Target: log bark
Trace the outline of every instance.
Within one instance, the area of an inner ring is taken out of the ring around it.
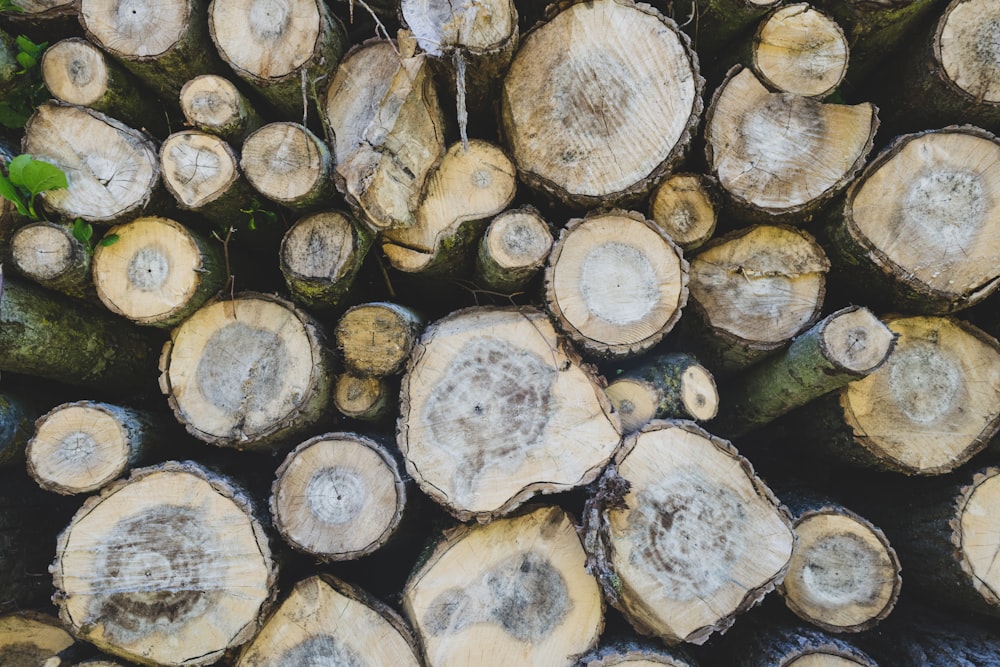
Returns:
[[[23,150],[38,159],[52,163],[66,173],[69,188],[49,191],[41,194],[47,208],[71,220],[77,217],[96,223],[116,223],[136,216],[144,208],[156,202],[155,195],[160,175],[159,162],[154,144],[148,136],[96,111],[55,102],[49,102],[40,106],[25,126]]]
[[[231,227],[242,229],[246,227],[246,216],[245,209],[249,208],[255,192],[239,172],[239,160],[233,148],[220,137],[197,130],[184,130],[169,135],[160,146],[159,157],[164,184],[182,210],[192,211],[212,222],[219,228],[224,230]]]
[[[167,328],[177,325],[197,310],[210,298],[220,291],[228,279],[225,262],[220,247],[199,234],[168,218],[145,216],[112,228],[108,233],[118,235],[118,240],[109,245],[98,244],[93,256],[93,278],[98,297],[109,310],[138,324]]]
[[[37,420],[34,434],[28,444],[26,453],[28,474],[45,490],[66,495],[88,493],[97,490],[122,477],[134,467],[150,461],[163,446],[164,427],[152,415],[127,407],[92,401],[80,401],[58,405]]]
[[[88,39],[110,54],[157,93],[162,102],[175,105],[180,89],[187,80],[199,74],[225,72],[225,66],[214,49],[208,48],[206,4],[203,0],[172,0],[151,4],[134,0],[80,0],[80,22]]]
[[[794,228],[772,225],[760,225],[736,231],[716,239],[699,251],[690,261],[690,308],[696,316],[683,319],[685,345],[715,374],[733,373],[788,345],[792,338],[815,322],[823,303],[829,262],[822,248],[811,235]]]
[[[712,429],[729,437],[737,437],[772,421],[796,408],[876,371],[890,358],[897,336],[866,308],[851,306],[831,314],[795,338],[789,347],[730,380],[725,386],[722,397],[722,413]]]
[[[58,619],[47,614],[28,611],[21,611],[0,616],[0,663],[13,666],[43,665],[41,666],[69,664],[62,661],[69,657],[76,644],[75,639],[63,627]]]
[[[574,351],[559,338],[545,315],[533,309],[497,309],[484,307],[461,310],[429,326],[411,356],[402,385],[397,436],[408,470],[421,489],[458,518],[487,520],[509,512],[536,494],[570,489],[593,481],[620,443],[620,424],[606,397],[587,368],[582,367]]]
[[[242,650],[234,664],[238,667],[279,667],[283,665],[394,665],[401,667],[420,667],[419,650],[409,628],[396,612],[360,589],[328,575],[318,575],[299,581],[281,604],[269,617],[258,635]]]
[[[627,433],[635,432],[654,419],[692,419],[698,421],[708,421],[716,416],[719,406],[719,397],[715,381],[711,373],[699,363],[697,359],[687,353],[666,353],[645,356],[626,369],[619,369],[615,380],[608,384],[606,392],[616,411],[621,415],[623,430]]]
[[[426,663],[435,667],[470,665],[525,665],[553,667],[574,665],[577,656],[595,646],[602,628],[604,606],[596,580],[584,570],[585,554],[572,519],[558,507],[538,507],[514,517],[501,519],[484,526],[467,525],[448,530],[427,559],[413,572],[403,591],[403,610],[421,640]]]
[[[165,133],[168,117],[165,111],[151,100],[135,78],[116,61],[109,57],[93,43],[85,39],[74,37],[57,42],[44,51],[41,61],[41,72],[46,87],[56,99],[69,104],[88,107],[120,120],[127,125],[154,135],[161,135]]]
[[[711,177],[701,174],[683,173],[669,176],[652,191],[648,211],[648,218],[663,230],[685,253],[699,248],[713,236],[716,229],[721,198],[717,181]]]
[[[128,480],[117,483],[87,501],[60,536],[52,569],[60,617],[75,635],[111,654],[146,665],[198,665],[214,663],[228,650],[245,642],[259,630],[260,617],[273,595],[276,572],[267,540],[247,498],[228,481],[193,463],[170,463],[135,471]]]
[[[338,70],[327,94],[326,117],[338,141],[342,135],[346,143],[343,156],[338,158],[335,176],[338,188],[350,205],[359,212],[359,217],[376,230],[412,226],[430,173],[445,154],[444,120],[427,55],[414,55],[415,40],[401,39],[399,52],[382,42],[358,51],[355,57]],[[355,97],[344,104],[337,101],[339,90],[356,89]],[[356,118],[352,118],[366,100],[373,105]]]
[[[793,549],[794,536],[787,513],[745,460],[728,444],[686,421],[657,421],[628,437],[587,504],[584,522],[589,569],[597,574],[610,604],[619,609],[640,634],[656,636],[671,644],[705,642],[715,631],[723,632],[733,624],[735,616],[758,603],[785,575]]]
[[[1000,427],[1000,349],[996,340],[969,324],[951,318],[918,316],[885,319],[890,330],[898,336],[896,347],[885,364],[864,379],[851,382],[840,391],[797,412],[793,423],[810,423],[817,446],[849,463],[912,475],[937,475],[951,471],[983,449]]]
[[[224,447],[260,449],[280,444],[318,427],[328,418],[334,368],[321,330],[314,320],[282,299],[253,293],[243,293],[230,300],[215,300],[205,305],[171,332],[171,339],[164,346],[160,361],[160,386],[177,418],[191,434],[203,441]]]
[[[40,416],[42,411],[32,400],[24,398],[8,391],[0,393],[0,467],[8,467],[24,463],[26,445],[34,433],[34,422]]]
[[[907,312],[939,314],[961,310],[982,300],[1000,288],[1000,270],[995,259],[1000,251],[1000,219],[995,191],[1000,187],[1000,141],[994,135],[973,127],[952,127],[900,136],[868,165],[863,173],[849,190],[841,213],[839,209],[823,229],[824,241],[834,263],[838,279],[868,294],[869,301],[888,303]]]
[[[242,92],[228,79],[218,75],[202,74],[187,81],[181,89],[179,95],[179,104],[187,123],[201,131],[219,136],[228,143],[241,145],[248,135],[265,124],[262,117]]]
[[[398,392],[394,392],[395,387],[385,378],[360,376],[347,372],[339,375],[335,381],[333,403],[337,410],[346,417],[364,422],[375,423],[393,422],[398,414]]]
[[[679,319],[688,297],[688,265],[678,247],[657,227],[638,214],[616,210],[572,220],[566,225],[553,246],[545,272],[545,303],[562,330],[587,352],[600,357],[621,357],[634,356],[656,345],[674,326]]]
[[[10,260],[14,269],[23,276],[42,286],[79,299],[92,298],[96,296],[91,275],[92,252],[89,247],[74,236],[70,225],[41,221],[18,228],[10,238]]]
[[[0,369],[110,392],[134,391],[146,387],[154,372],[155,358],[150,338],[109,314],[82,304],[75,304],[38,288],[5,278],[0,313]]]
[[[295,300],[308,308],[327,309],[339,305],[349,294],[373,241],[371,233],[345,212],[330,209],[300,218],[284,233],[279,251],[279,265],[287,287]]]
[[[516,171],[514,165],[501,149],[485,141],[472,139],[465,146],[460,142],[452,145],[427,179],[425,193],[421,200],[412,226],[385,230],[381,234],[381,248],[389,263],[398,271],[431,275],[460,275],[469,271],[474,260],[474,248],[490,218],[504,210],[512,201],[516,193]]]
[[[808,626],[778,626],[767,628],[759,628],[759,632],[751,637],[744,636],[748,640],[741,644],[732,646],[731,664],[735,667],[777,667],[781,666],[798,667],[879,667],[877,663],[867,654],[849,642]]]
[[[624,0],[571,3],[547,22],[526,34],[504,80],[501,95],[501,128],[523,183],[574,207],[608,206],[639,199],[683,157],[700,114],[703,81],[698,73],[698,59],[674,23],[651,7]]]
[[[754,24],[769,11],[781,4],[776,0],[697,0],[688,13],[685,8],[679,8],[686,13],[683,20],[684,27],[700,57],[706,61],[706,65],[711,64],[729,44],[743,33],[750,32]]]
[[[376,551],[392,538],[406,510],[407,490],[397,461],[387,448],[369,438],[352,433],[328,433],[311,438],[295,448],[278,468],[270,497],[270,506],[275,526],[283,538],[296,549],[326,562],[357,559]]]
[[[492,219],[484,232],[476,258],[475,279],[478,284],[488,289],[504,293],[513,293],[521,291],[540,273],[549,255],[553,242],[553,237],[548,224],[536,209],[530,205],[503,212]]]
[[[371,302],[349,308],[340,319],[334,331],[334,342],[346,369],[356,375],[367,377],[384,377],[402,372],[426,324],[425,318],[411,308],[391,302]]]
[[[655,667],[661,665],[668,667],[697,667],[699,663],[692,658],[676,648],[668,649],[648,643],[631,640],[624,640],[602,646],[583,656],[577,664],[581,667],[614,667],[625,665],[632,667]]]
[[[945,611],[924,606],[893,615],[877,634],[863,637],[865,650],[880,660],[883,665],[897,665],[901,667],[953,667],[957,665],[974,667],[996,664],[1000,661],[1000,641],[995,630],[995,622],[986,622],[983,617],[957,615],[952,611]]]
[[[298,120],[304,125],[310,108],[316,108],[318,97],[317,87],[329,71],[334,68],[346,50],[346,33],[342,24],[321,0],[295,0],[285,3],[270,3],[257,0],[212,0],[208,13],[208,29],[219,54],[239,77],[256,88],[284,118]]]
[[[248,181],[261,195],[301,214],[331,205],[336,192],[331,178],[334,168],[333,159],[327,146],[305,126],[290,122],[277,122],[263,126],[249,136],[243,144],[240,165]]]
[[[705,119],[706,158],[712,175],[717,177],[729,201],[742,217],[760,222],[803,222],[848,185],[862,167],[872,147],[878,123],[875,107],[867,103],[855,105],[829,104],[792,94],[770,92],[748,68],[734,68],[715,94]]]
[[[778,589],[789,609],[806,622],[832,633],[854,633],[870,629],[888,617],[895,607],[901,587],[899,558],[883,532],[871,522],[834,501],[796,490],[781,494],[781,499],[791,510],[796,540],[787,574]]]

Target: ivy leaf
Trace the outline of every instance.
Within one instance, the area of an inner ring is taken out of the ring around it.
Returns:
[[[33,196],[43,192],[59,189],[64,189],[68,187],[68,181],[64,172],[56,166],[44,161],[32,159],[29,155],[29,160],[23,167],[20,173],[21,185],[27,189]],[[14,159],[11,164],[18,159]]]
[[[0,196],[12,202],[15,207],[20,214],[25,216],[29,215],[27,207],[20,193],[9,178],[0,174]]]
[[[100,244],[103,247],[107,247],[112,245],[117,242],[120,238],[118,234],[108,234],[101,239]]]
[[[80,242],[90,248],[90,240],[93,235],[93,228],[91,224],[80,218],[75,219],[72,229],[72,235]]]

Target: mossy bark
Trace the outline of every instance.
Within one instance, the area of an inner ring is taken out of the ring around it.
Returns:
[[[34,422],[42,412],[33,402],[16,395],[5,392],[0,394],[0,467],[12,466],[23,462],[26,446],[34,431]]]

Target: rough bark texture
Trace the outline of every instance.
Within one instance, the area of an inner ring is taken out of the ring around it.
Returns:
[[[505,211],[491,220],[484,233],[477,253],[475,275],[477,283],[488,289],[506,293],[512,293],[524,289],[542,269],[551,249],[553,237],[548,224],[534,207],[527,206]]]
[[[180,91],[179,98],[180,107],[187,123],[202,131],[220,136],[227,142],[239,144],[250,134],[264,124],[260,115],[243,93],[230,80],[218,75],[202,74],[186,82]]]
[[[91,298],[96,295],[91,277],[92,250],[74,236],[70,225],[42,221],[22,226],[14,232],[10,241],[10,262],[18,273],[40,285],[75,298]]]

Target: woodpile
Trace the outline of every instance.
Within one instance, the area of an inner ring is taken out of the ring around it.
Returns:
[[[1000,342],[1000,5],[994,0],[816,0],[815,5],[767,0],[561,0],[548,7],[526,0],[0,0],[0,666],[236,665],[454,666],[891,667],[1000,664]]]

